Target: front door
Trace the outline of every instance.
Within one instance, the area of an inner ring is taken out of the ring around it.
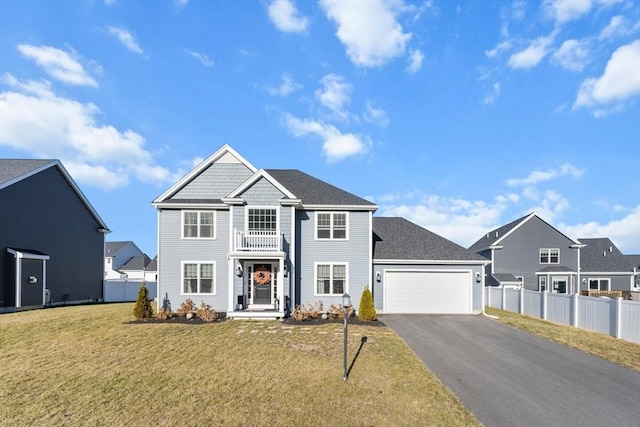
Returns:
[[[251,304],[256,305],[273,305],[273,288],[275,280],[274,270],[272,264],[254,264],[252,270],[250,277],[251,297]]]

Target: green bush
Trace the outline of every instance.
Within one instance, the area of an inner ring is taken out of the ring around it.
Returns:
[[[149,297],[149,293],[144,280],[141,284],[134,309],[134,315],[136,319],[148,318],[153,317],[153,311]]]
[[[364,286],[366,287],[362,293],[359,305],[358,312],[358,319],[366,321],[372,321],[377,319],[377,314],[375,308],[372,294],[368,286]]]

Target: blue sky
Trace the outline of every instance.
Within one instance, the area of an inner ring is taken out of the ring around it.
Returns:
[[[196,1],[29,1],[1,0],[0,5],[0,158],[59,158],[112,231],[107,240],[132,240],[151,257],[156,254],[156,213],[150,202],[226,142],[258,168],[296,168],[377,203],[377,215],[402,216],[467,247],[487,231],[534,211],[570,237],[610,237],[624,253],[640,253],[640,3],[629,0],[459,1]]]

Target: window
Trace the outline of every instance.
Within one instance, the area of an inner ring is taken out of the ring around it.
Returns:
[[[211,239],[215,238],[215,212],[211,211],[197,212],[199,211],[183,211],[183,238],[191,239],[195,239],[199,238],[204,239]]]
[[[540,249],[540,264],[559,264],[559,249],[555,248],[551,249],[543,248],[545,249]]]
[[[539,276],[539,291],[542,292],[546,292],[547,288],[547,277],[545,276]]]
[[[316,236],[317,239],[347,239],[347,213],[317,213],[316,220],[317,231]]]
[[[345,264],[316,264],[316,295],[341,295],[346,291],[347,265]]]
[[[215,294],[214,277],[215,263],[185,262],[183,265],[183,294]]]
[[[271,231],[276,232],[278,227],[277,210],[272,208],[250,208],[248,211],[247,225],[249,231]]]
[[[593,290],[608,291],[609,289],[609,279],[589,279],[589,290]]]

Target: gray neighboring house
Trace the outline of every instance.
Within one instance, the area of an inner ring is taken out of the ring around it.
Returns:
[[[580,260],[582,279],[580,290],[623,291],[640,291],[640,255],[624,255],[609,238],[579,238],[580,242],[585,245],[581,252]]]
[[[584,245],[566,236],[541,218],[534,212],[489,232],[468,248],[491,261],[486,271],[488,286],[522,286],[526,289],[559,293],[578,293],[581,281],[580,264],[580,250]]]
[[[373,267],[372,271],[374,303],[377,311],[383,313],[432,313],[465,314],[480,313],[484,305],[484,272],[489,260],[403,218],[395,217],[373,217]]]
[[[175,308],[189,297],[198,306],[202,301],[232,317],[284,317],[296,305],[322,301],[325,307],[340,303],[343,292],[351,293],[356,310],[360,295],[371,279],[372,215],[377,205],[297,170],[258,169],[229,146],[224,145],[151,203],[158,212],[158,306],[168,302]]]
[[[146,257],[146,256],[133,241],[111,241],[105,243],[104,252],[104,278],[107,280],[127,278],[127,271],[121,271],[123,267],[135,257]],[[140,272],[142,273],[144,266],[140,266]],[[128,269],[130,272],[131,268]]]
[[[0,159],[0,312],[52,304],[97,301],[103,297],[103,275],[102,270],[105,233],[109,232],[108,228],[60,162],[56,160]]]

